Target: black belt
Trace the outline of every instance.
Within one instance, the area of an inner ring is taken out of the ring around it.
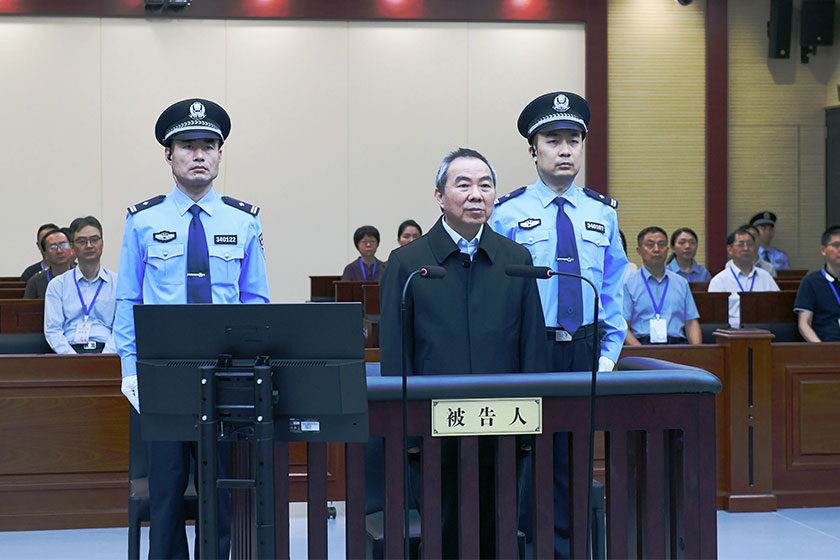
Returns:
[[[651,343],[649,335],[644,335],[642,336],[638,336],[637,339],[640,343],[644,345],[661,344],[684,344],[688,343],[687,339],[683,337],[673,337],[669,335],[667,338],[667,342],[659,343]]]
[[[579,327],[575,332],[570,334],[564,328],[547,327],[547,336],[550,341],[562,343],[569,342],[589,337],[590,339],[594,332],[595,326],[593,323]]]
[[[77,353],[100,353],[104,350],[105,344],[104,342],[92,342],[85,344],[73,344],[71,345],[76,352]]]

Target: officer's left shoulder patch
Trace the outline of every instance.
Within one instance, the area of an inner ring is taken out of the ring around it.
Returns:
[[[147,209],[160,203],[165,199],[165,195],[158,195],[137,204],[128,207],[127,210],[129,214],[133,215],[143,210]]]
[[[584,192],[590,197],[598,201],[615,209],[618,207],[618,202],[615,200],[589,188],[583,188]]]
[[[228,196],[221,196],[223,202],[233,207],[255,216],[259,214],[260,209],[259,207],[233,198]]]
[[[512,191],[500,197],[495,201],[494,205],[497,206],[501,205],[503,203],[524,193],[527,187],[523,186]]]

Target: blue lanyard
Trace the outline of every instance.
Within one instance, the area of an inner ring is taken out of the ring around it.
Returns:
[[[361,269],[362,269],[363,279],[365,281],[367,280],[366,273],[363,261],[361,256],[359,260]],[[376,259],[375,259],[373,264],[372,277],[375,277],[376,267]]]
[[[743,286],[741,284],[735,272],[733,267],[730,267],[730,271],[735,279],[739,287],[739,291],[744,292]],[[758,277],[757,271],[754,270],[754,272],[750,287],[749,292],[752,292],[755,282],[757,275]]]
[[[828,282],[833,292],[838,303],[839,306],[840,304],[840,297],[834,284],[829,278],[824,268],[821,272]]]
[[[646,287],[652,303],[654,307],[654,311],[657,319],[660,318],[661,313],[664,303],[665,297],[667,293],[669,284],[669,278],[666,273],[665,284],[661,298],[658,305],[655,300],[650,287],[648,281],[643,271],[642,277]]]
[[[79,285],[77,277],[77,270],[79,269],[74,269],[74,280],[77,288],[77,292],[80,300],[84,316],[84,322],[88,321],[92,308],[102,288],[104,281],[100,280],[100,282],[96,292],[91,302],[89,307],[86,307]]]

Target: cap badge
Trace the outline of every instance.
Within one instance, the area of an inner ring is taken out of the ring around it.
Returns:
[[[190,107],[189,112],[191,119],[204,119],[206,115],[206,111],[204,106],[201,102],[195,101]]]
[[[555,98],[553,102],[553,107],[556,111],[561,112],[567,112],[570,106],[568,98],[563,94],[558,94]]]
[[[764,219],[769,220],[771,219],[770,214],[771,213],[767,212],[768,211],[764,212]]]

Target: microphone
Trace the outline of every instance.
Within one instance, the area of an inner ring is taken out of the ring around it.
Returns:
[[[432,279],[437,279],[442,278],[446,276],[446,271],[443,267],[437,266],[425,266],[421,268],[419,273],[421,277]]]
[[[549,267],[511,264],[506,266],[505,272],[509,276],[530,278],[545,279],[550,278],[552,270]]]
[[[439,266],[425,265],[410,273],[404,285],[401,301],[401,324],[402,354],[401,366],[402,382],[402,404],[403,426],[402,434],[403,442],[403,463],[404,535],[404,558],[408,559],[410,555],[409,500],[409,476],[407,432],[407,377],[409,345],[409,326],[406,299],[407,290],[412,280],[416,276],[428,279],[438,279],[446,276],[446,270]]]

